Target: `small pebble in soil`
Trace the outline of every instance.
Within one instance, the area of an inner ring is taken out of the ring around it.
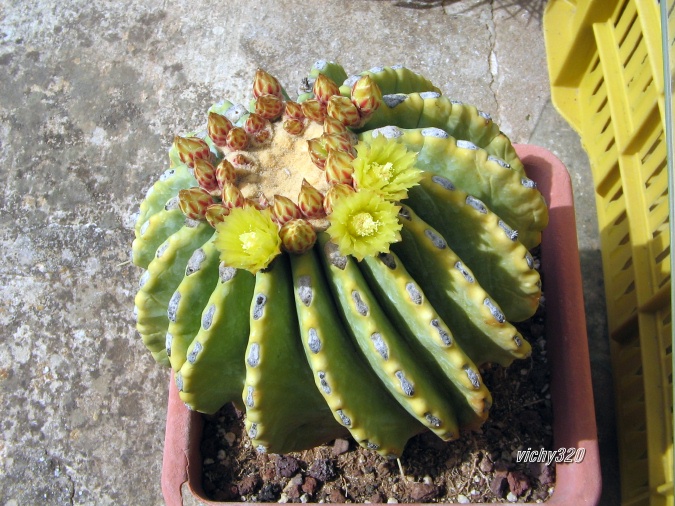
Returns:
[[[275,463],[275,467],[278,474],[283,477],[290,477],[294,475],[300,468],[299,461],[295,458],[291,456],[285,455],[278,455]]]
[[[332,481],[337,476],[337,472],[335,462],[329,459],[319,459],[314,461],[308,470],[308,475],[322,482]]]

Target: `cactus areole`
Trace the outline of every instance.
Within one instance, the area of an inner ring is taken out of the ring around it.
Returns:
[[[229,401],[244,410],[247,435],[258,451],[277,453],[301,450],[350,434],[362,446],[387,456],[400,456],[409,438],[428,429],[446,442],[458,438],[462,429],[478,429],[487,417],[492,401],[478,368],[487,362],[505,365],[530,354],[530,346],[511,323],[532,317],[541,297],[540,277],[529,250],[538,245],[548,218],[546,205],[534,182],[528,178],[510,142],[485,112],[445,97],[425,78],[401,66],[374,68],[351,77],[335,62],[315,63],[294,101],[275,78],[260,69],[255,76],[249,107],[224,101],[209,108],[205,129],[175,138],[169,153],[170,167],[149,190],[136,219],[133,262],[144,270],[134,305],[138,332],[157,362],[170,366],[182,400],[191,409],[212,414]]]

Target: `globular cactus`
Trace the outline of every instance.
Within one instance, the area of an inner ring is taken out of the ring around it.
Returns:
[[[148,192],[137,217],[132,254],[134,263],[145,270],[135,302],[138,332],[158,363],[171,366],[181,399],[191,409],[211,414],[230,401],[246,412],[246,433],[259,451],[278,453],[304,449],[350,433],[359,444],[389,457],[401,454],[409,437],[428,429],[447,442],[459,437],[462,429],[478,429],[487,417],[492,400],[478,369],[488,361],[505,366],[530,354],[530,346],[509,321],[521,321],[535,314],[542,289],[530,250],[538,244],[548,218],[545,202],[528,176],[508,139],[486,113],[444,97],[426,78],[400,66],[372,69],[350,78],[336,63],[317,62],[304,81],[294,102],[275,78],[260,70],[254,78],[253,99],[248,108],[225,101],[210,107],[206,129],[175,138],[169,154],[170,167]]]

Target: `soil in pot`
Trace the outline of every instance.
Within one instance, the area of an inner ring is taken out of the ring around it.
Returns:
[[[552,448],[552,413],[549,391],[549,378],[544,331],[545,309],[543,303],[534,317],[516,326],[532,345],[533,351],[530,359],[517,361],[508,368],[487,367],[482,370],[483,379],[492,393],[494,402],[489,419],[479,432],[466,433],[457,442],[445,443],[429,432],[412,438],[400,460],[390,460],[360,447],[352,440],[338,440],[310,450],[284,455],[259,454],[252,448],[244,430],[243,415],[229,404],[214,415],[205,417],[201,449],[203,464],[203,487],[209,498],[220,501],[275,502],[523,502],[543,502],[551,496],[555,480],[555,463],[518,462],[518,451]]]

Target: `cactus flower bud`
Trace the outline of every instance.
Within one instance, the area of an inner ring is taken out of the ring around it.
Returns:
[[[263,210],[269,207],[269,202],[266,196],[262,193],[254,198],[246,198],[243,208],[252,207],[258,210]]]
[[[221,190],[225,184],[230,183],[234,184],[236,180],[236,175],[235,168],[231,162],[224,158],[218,165],[215,169],[215,175],[218,186]]]
[[[216,175],[216,170],[212,164],[206,160],[202,159],[194,159],[194,176],[197,181],[199,186],[211,194],[216,196],[220,194],[220,190]]]
[[[344,134],[348,133],[347,127],[342,123],[334,118],[327,116],[324,121],[323,130],[325,134]]]
[[[322,124],[326,116],[326,106],[317,100],[315,99],[309,99],[301,104],[302,112],[304,116],[311,120]]]
[[[284,120],[282,125],[284,130],[291,135],[297,136],[301,135],[304,130],[305,126],[303,120],[291,119]]]
[[[217,224],[223,221],[224,217],[230,213],[230,209],[219,203],[215,203],[207,207],[205,214],[206,221],[214,228],[215,228]]]
[[[327,182],[332,183],[341,183],[351,185],[352,183],[352,175],[354,170],[352,164],[352,160],[355,158],[350,153],[329,148],[324,169]]]
[[[317,236],[311,224],[303,219],[294,219],[284,224],[280,229],[279,234],[283,248],[290,253],[298,254],[302,254],[311,249],[316,242]]]
[[[362,118],[367,118],[375,112],[382,102],[382,94],[380,88],[372,79],[369,75],[365,75],[358,80],[354,84],[351,90],[351,101],[358,109]]]
[[[236,170],[239,169],[243,170],[251,167],[254,163],[252,159],[243,153],[238,153],[229,155],[228,159]]]
[[[224,116],[211,111],[208,115],[207,130],[209,136],[217,147],[224,148],[227,144],[227,135],[233,126],[229,119]]]
[[[322,139],[324,140],[324,144],[326,148],[348,152],[354,152],[354,147],[352,138],[351,134],[347,132],[348,133],[340,133],[326,134],[322,135]]]
[[[272,208],[272,214],[275,221],[281,225],[291,220],[302,218],[302,214],[300,208],[288,198],[280,195],[274,195],[274,202]]]
[[[207,208],[214,203],[212,196],[205,190],[199,187],[192,187],[192,188],[180,190],[178,194],[179,200],[179,207],[187,218],[195,220],[204,220]]]
[[[287,101],[285,104],[283,116],[288,119],[305,120],[305,115],[303,114],[302,107],[299,103],[291,101]]]
[[[304,179],[303,179],[300,192],[298,196],[298,206],[304,216],[311,219],[325,217],[325,212],[323,206],[323,195],[314,187]]]
[[[245,149],[249,144],[249,140],[248,136],[246,132],[243,128],[239,127],[234,127],[227,133],[227,145],[230,149],[234,151],[241,150]]]
[[[322,104],[326,105],[332,96],[340,94],[340,90],[336,83],[324,74],[319,74],[314,83],[313,88],[313,92],[317,100]]]
[[[198,158],[210,160],[211,156],[210,148],[206,142],[196,137],[186,137],[174,136],[174,146],[178,153],[180,160],[191,168],[194,167],[194,160]]]
[[[229,208],[240,207],[244,207],[245,199],[238,187],[231,183],[227,183],[223,185],[222,192],[222,203],[225,207]]]
[[[278,80],[263,70],[258,69],[255,76],[253,86],[253,94],[256,99],[264,95],[269,94],[276,96],[281,99],[283,98],[281,85]]]
[[[320,137],[308,140],[308,150],[310,157],[311,161],[319,168],[323,170],[325,163],[326,158],[328,154],[327,150],[325,146],[325,139]]]
[[[244,130],[249,134],[254,134],[260,131],[265,129],[270,122],[264,118],[260,115],[255,113],[250,113],[244,123]]]
[[[345,184],[340,183],[331,185],[324,198],[324,209],[329,216],[332,212],[334,203],[341,197],[356,192],[352,186]]]
[[[339,121],[347,126],[357,126],[361,121],[361,117],[358,110],[349,98],[341,96],[332,96],[327,105],[327,115]]]
[[[279,97],[269,94],[262,95],[256,100],[255,105],[254,112],[267,120],[273,121],[280,117],[284,109],[284,103]]]

